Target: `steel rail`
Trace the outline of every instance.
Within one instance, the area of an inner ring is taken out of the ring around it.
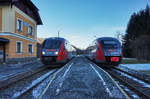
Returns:
[[[115,69],[125,73],[131,76],[143,81],[146,83],[150,84],[150,79],[146,79],[140,76],[134,74],[130,72],[128,72],[118,68],[119,67],[113,67],[113,69]]]
[[[131,90],[132,90],[138,95],[140,96],[138,97],[141,97],[145,99],[150,99],[150,95],[146,93],[142,90],[141,89],[142,85],[140,88],[136,86],[133,85],[131,81],[127,80],[126,80],[121,76],[117,75],[114,71],[112,72],[111,70],[105,69],[105,71],[107,71],[111,76],[115,78],[122,84],[126,86]],[[132,80],[129,78],[128,78],[128,79]],[[138,83],[138,82],[137,81],[137,83]]]
[[[46,70],[48,68],[49,68],[47,65],[46,66],[45,65],[43,66],[44,68],[38,68],[39,69],[31,70],[29,72],[31,72],[24,76],[16,80],[13,80],[13,81],[7,84],[4,85],[3,86],[0,86],[0,90],[2,90],[5,89],[5,87],[7,87],[21,80],[23,80],[23,79],[29,78],[30,76],[34,75],[40,72]],[[24,74],[22,74],[22,72],[19,72],[18,74],[15,74],[15,75],[11,76],[10,77],[9,76],[7,80],[9,80],[9,79],[13,79],[19,76],[18,75],[20,76],[20,75],[24,75],[26,72]],[[45,67],[44,66],[45,66]]]
[[[12,98],[17,99],[21,99],[19,98],[23,96],[26,95],[26,93],[30,92],[32,89],[36,87],[49,77],[49,76],[54,74],[54,73],[58,71],[56,70],[54,71],[41,80],[39,82],[27,89],[22,93],[15,97]]]

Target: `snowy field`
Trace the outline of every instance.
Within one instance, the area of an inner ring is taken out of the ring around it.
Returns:
[[[122,66],[132,69],[140,71],[150,71],[150,64],[119,64]]]
[[[136,58],[123,58],[123,60],[136,60]]]

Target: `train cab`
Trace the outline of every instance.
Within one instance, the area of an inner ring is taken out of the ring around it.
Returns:
[[[116,38],[108,37],[101,37],[103,38],[98,38],[92,42],[88,48],[85,50],[88,52],[87,57],[92,60],[96,62],[97,63],[103,63],[115,65],[121,64],[120,63],[122,59],[122,49],[121,44]]]
[[[41,61],[45,64],[52,64],[61,63],[65,63],[72,59],[74,56],[73,52],[75,52],[74,48],[71,46],[71,45],[66,39],[58,37],[51,37],[53,38],[49,38],[45,40],[44,41],[42,45],[41,54]]]

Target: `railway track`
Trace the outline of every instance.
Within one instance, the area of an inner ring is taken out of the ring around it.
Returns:
[[[133,70],[129,70],[129,68],[127,71],[119,68],[118,67],[114,67],[112,68],[121,72],[123,72],[129,75],[139,79],[140,80],[144,81],[146,83],[150,84],[150,76],[145,74],[143,74]]]
[[[49,68],[49,66],[48,65],[44,65],[43,67],[31,70],[25,71],[21,71],[15,74],[10,74],[10,76],[7,76],[4,80],[0,81],[0,90],[3,89],[3,88],[8,86],[21,80],[29,77],[36,74]]]
[[[41,80],[34,81],[36,82],[34,84],[29,86],[25,88],[23,89],[25,90],[23,90],[17,94],[17,93],[14,94],[13,99],[19,99],[25,96],[29,93],[31,93],[29,92],[33,90],[31,89],[38,87],[38,85],[39,85],[44,82],[44,80],[48,79],[49,77],[55,73],[58,69],[54,70],[53,72],[49,72],[45,74],[40,78],[37,78]]]
[[[116,67],[115,67],[108,69],[108,68],[106,69],[105,67],[105,71],[106,71],[117,81],[121,84],[126,87],[131,91],[135,93],[139,98],[144,99],[150,99],[150,81],[146,78],[142,78],[141,76],[133,74],[133,73],[125,71]],[[134,99],[134,97],[128,92],[130,91],[126,91],[124,88],[124,92],[125,90],[129,96]]]
[[[35,73],[36,74],[31,75],[20,80],[18,80],[2,88],[0,88],[1,93],[0,94],[0,98],[3,99],[7,99],[5,98],[10,99],[10,98],[13,99],[20,99],[20,97],[24,96],[28,93],[34,88],[41,84],[42,82],[50,77],[50,75],[52,75],[59,69],[55,68],[57,69],[50,70],[46,69],[48,70],[45,69]],[[34,80],[32,82],[31,80],[33,76]],[[40,76],[37,76],[38,75]]]

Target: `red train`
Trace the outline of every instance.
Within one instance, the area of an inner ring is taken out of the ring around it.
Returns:
[[[92,60],[97,63],[108,64],[114,65],[116,66],[120,64],[122,59],[122,49],[121,44],[117,39],[110,37],[101,37],[103,38],[98,38],[92,42],[86,50],[86,54],[87,52],[86,56],[91,60]]]
[[[56,64],[65,63],[72,59],[75,55],[75,50],[74,48],[66,39],[58,37],[51,37],[53,38],[49,38],[45,40],[44,41],[42,45],[41,54],[41,60],[43,64]]]

